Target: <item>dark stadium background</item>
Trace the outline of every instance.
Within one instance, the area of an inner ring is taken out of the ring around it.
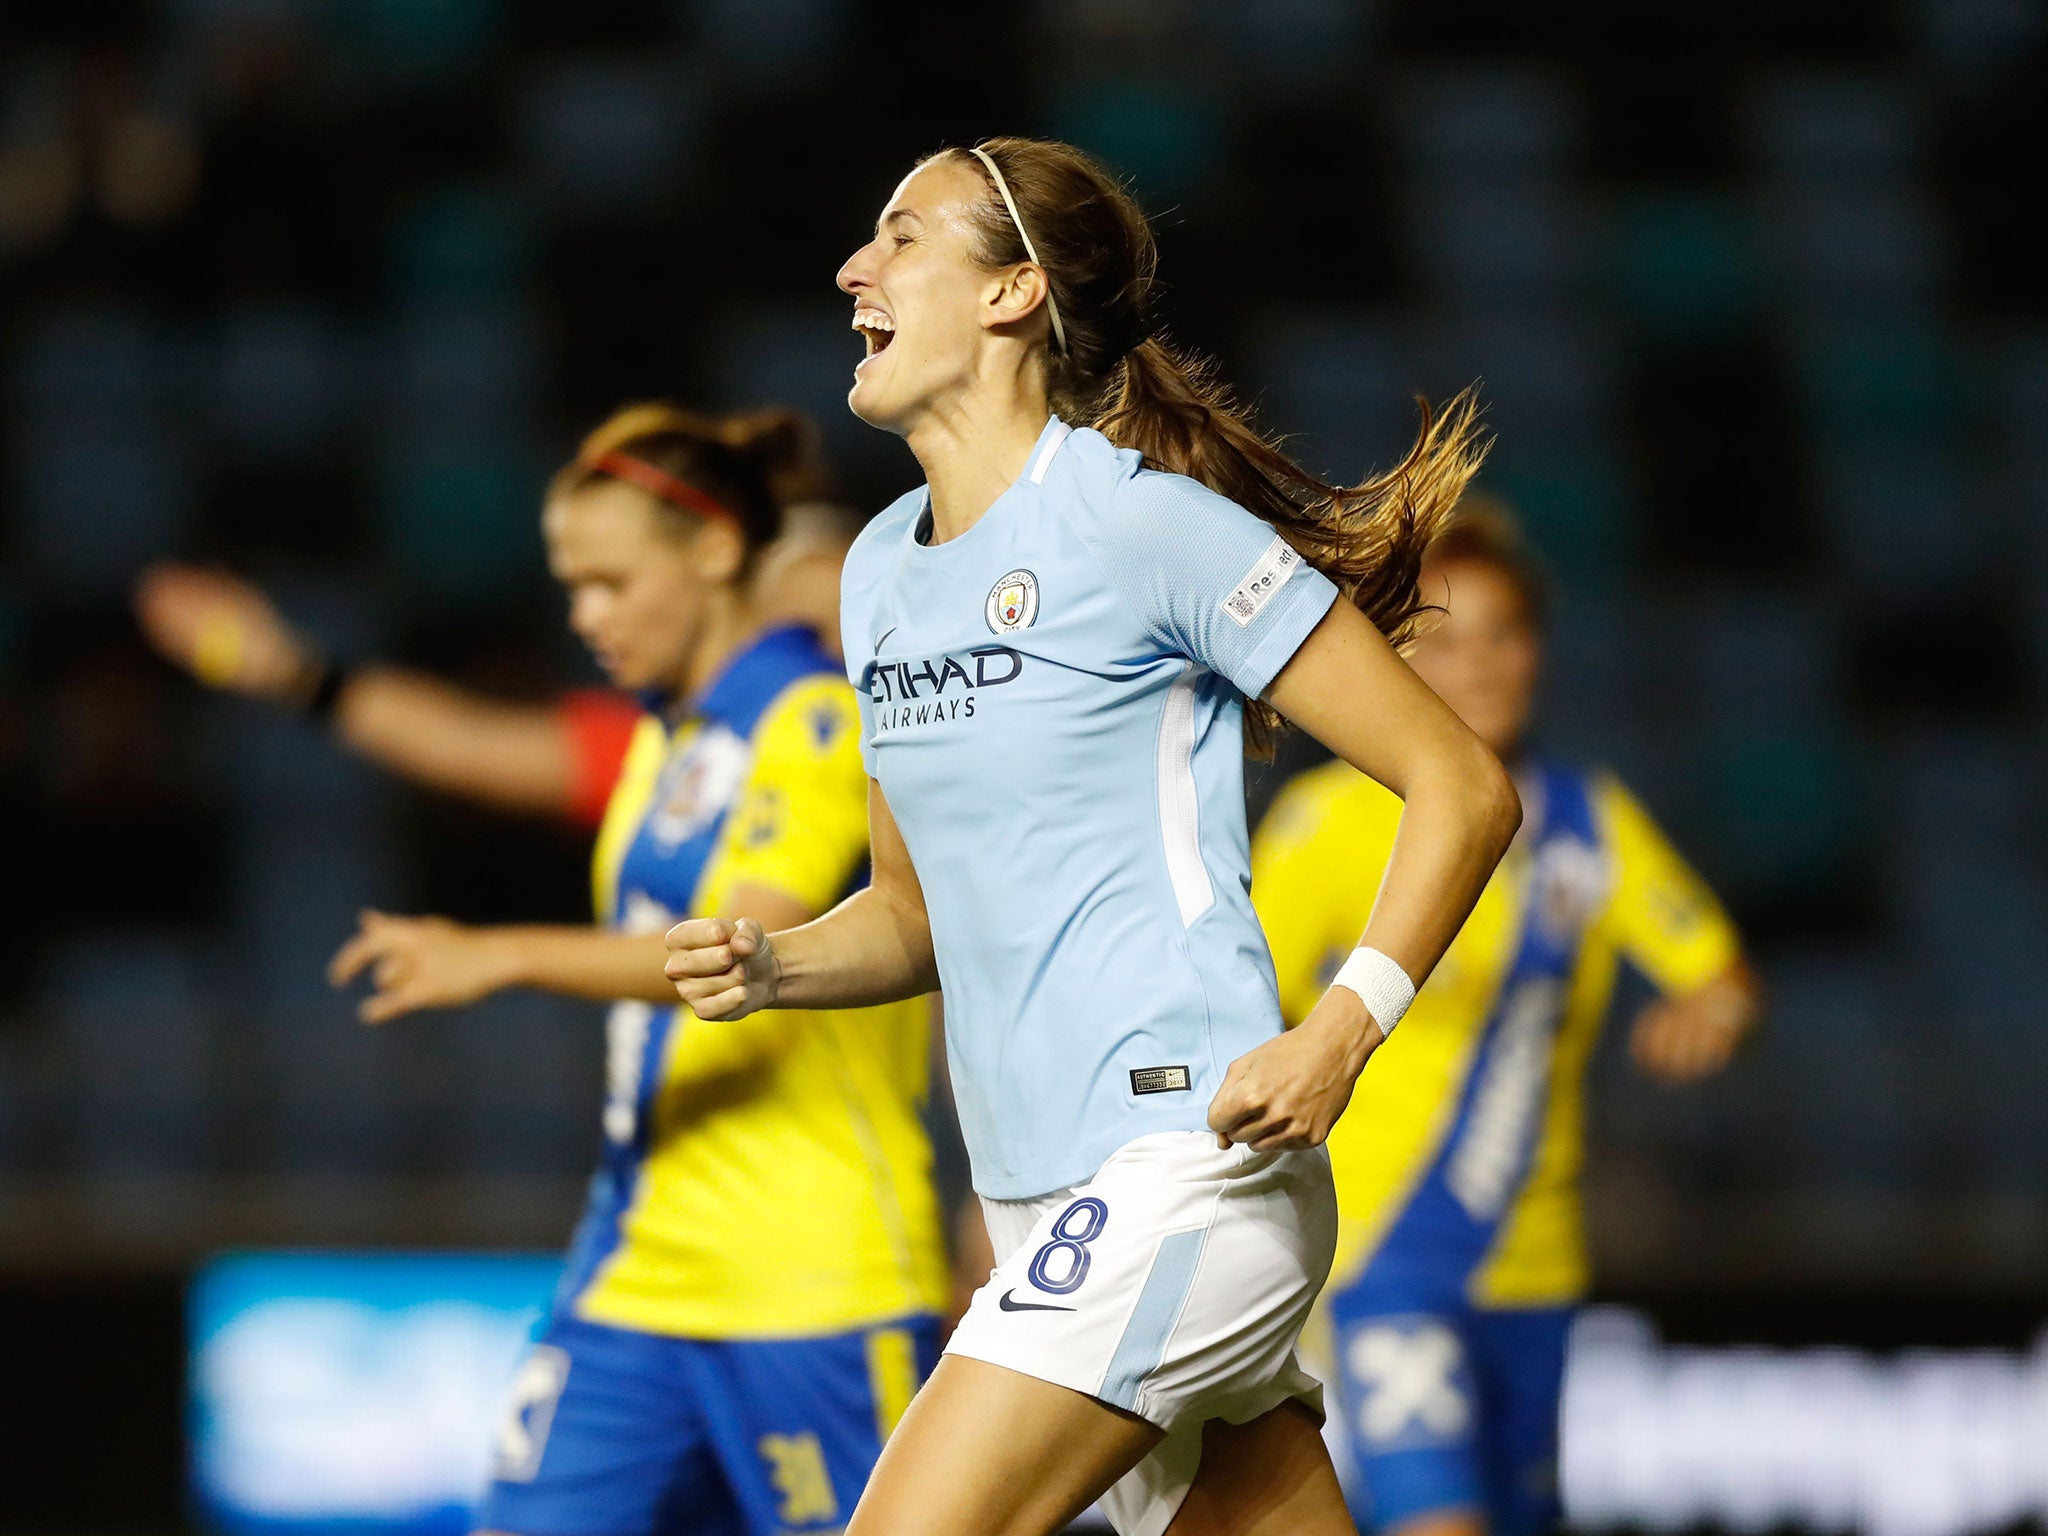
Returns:
[[[789,0],[14,0],[0,8],[0,805],[9,912],[0,936],[0,1391],[7,1407],[0,1529],[159,1532],[180,1527],[181,1287],[202,1255],[244,1245],[555,1247],[595,1151],[600,1058],[595,1010],[523,997],[370,1035],[320,973],[362,904],[486,919],[582,916],[579,841],[402,791],[338,757],[312,728],[194,691],[144,650],[124,595],[142,562],[177,553],[253,572],[343,655],[401,658],[534,698],[593,676],[565,638],[535,532],[537,488],[583,427],[626,397],[804,404],[823,421],[850,493],[872,508],[913,482],[909,455],[840,406],[857,345],[831,275],[915,155],[995,131],[1069,136],[1122,168],[1160,220],[1173,330],[1214,353],[1323,469],[1385,462],[1412,428],[1409,398],[1483,377],[1500,446],[1485,480],[1521,507],[1561,587],[1548,713],[1558,747],[1615,764],[1734,903],[1771,986],[1769,1033],[1726,1079],[1685,1093],[1647,1087],[1613,1051],[1599,1076],[1591,1196],[1602,1295],[1644,1304],[1677,1339],[2026,1345],[2048,1315],[2048,837],[2040,788],[2048,749],[2048,11],[2026,0],[1741,0],[1710,6],[1028,0],[1009,6]]]

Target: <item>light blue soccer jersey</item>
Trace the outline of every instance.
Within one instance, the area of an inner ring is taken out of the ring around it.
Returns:
[[[1271,959],[1248,897],[1249,855],[1243,796],[1242,700],[1261,693],[1331,606],[1336,589],[1263,521],[1190,479],[1140,469],[1140,456],[1052,418],[1015,482],[964,535],[930,546],[925,490],[903,496],[864,530],[846,561],[842,623],[849,674],[861,693],[866,757],[904,835],[929,911],[942,982],[950,1066],[977,1190],[992,1198],[1027,1198],[1086,1180],[1120,1146],[1146,1133],[1205,1129],[1207,1108],[1231,1060],[1281,1031]]]

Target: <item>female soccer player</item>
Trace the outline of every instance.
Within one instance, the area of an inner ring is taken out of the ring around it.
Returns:
[[[600,822],[643,710],[628,694],[588,688],[546,704],[496,699],[417,670],[380,663],[341,667],[290,625],[262,589],[227,572],[177,563],[152,566],[136,585],[135,610],[142,631],[159,653],[203,683],[322,718],[347,748],[412,782],[509,811],[557,817],[594,828]],[[784,506],[779,536],[757,557],[753,586],[757,616],[764,625],[778,621],[810,626],[837,655],[839,572],[860,521],[847,508],[807,499]],[[809,492],[820,476],[806,447],[795,472],[777,475],[777,494]]]
[[[849,398],[859,417],[906,437],[929,482],[872,522],[849,555],[842,614],[848,670],[861,684],[875,882],[819,921],[789,930],[717,916],[677,925],[668,970],[701,1018],[734,1020],[763,1007],[841,1007],[915,995],[943,980],[950,1062],[970,1157],[1000,1262],[878,1466],[849,1529],[858,1536],[1043,1536],[1101,1496],[1126,1535],[1351,1531],[1293,1344],[1329,1264],[1336,1231],[1324,1140],[1375,1045],[1456,932],[1518,822],[1513,788],[1492,753],[1402,664],[1392,644],[1414,617],[1418,544],[1455,500],[1478,458],[1469,399],[1429,427],[1397,472],[1354,489],[1321,485],[1260,436],[1209,373],[1155,335],[1154,246],[1142,214],[1109,174],[1067,145],[1000,138],[914,168],[839,278],[867,347]],[[1289,716],[1408,800],[1399,853],[1360,951],[1308,1021],[1283,1034],[1267,953],[1248,899],[1242,767],[1247,714],[1260,734]]]
[[[1429,551],[1422,589],[1448,612],[1410,651],[1416,671],[1515,771],[1527,817],[1519,839],[1329,1143],[1341,1214],[1337,1265],[1324,1304],[1334,1325],[1344,1429],[1360,1522],[1403,1536],[1536,1536],[1556,1523],[1558,1407],[1568,1324],[1588,1278],[1578,1198],[1585,1070],[1623,958],[1635,964],[1664,994],[1636,1018],[1631,1044],[1640,1067],[1664,1081],[1687,1081],[1720,1069],[1757,1015],[1758,993],[1726,915],[1633,799],[1612,778],[1549,758],[1528,737],[1541,652],[1541,586],[1511,523],[1490,510],[1464,509]],[[1290,1018],[1306,1018],[1393,855],[1400,804],[1341,761],[1304,774],[1281,794],[1254,845],[1254,895],[1276,962],[1282,1006]]]
[[[865,795],[855,698],[812,630],[767,618],[759,567],[780,522],[769,471],[790,452],[795,423],[785,415],[723,422],[665,406],[637,406],[599,427],[549,488],[544,520],[551,567],[570,595],[570,622],[616,683],[647,700],[595,850],[598,926],[472,929],[441,919],[371,915],[333,963],[337,984],[367,972],[375,987],[362,1012],[371,1023],[521,985],[616,1002],[610,1016],[605,1154],[547,1329],[522,1369],[480,1526],[521,1536],[625,1536],[839,1530],[892,1426],[934,1357],[947,1280],[919,1102],[925,1089],[927,1020],[918,1002],[802,1020],[765,1012],[738,1029],[687,1022],[662,974],[662,934],[677,914],[708,903],[781,926],[815,916],[859,881],[866,857]]]

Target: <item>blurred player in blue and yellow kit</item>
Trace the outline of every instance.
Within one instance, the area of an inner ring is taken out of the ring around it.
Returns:
[[[1586,1069],[1624,960],[1661,994],[1634,1022],[1631,1047],[1641,1068],[1669,1082],[1719,1070],[1756,1017],[1757,993],[1729,918],[1631,795],[1611,776],[1550,759],[1528,740],[1541,653],[1542,587],[1510,521],[1470,504],[1428,552],[1424,590],[1448,611],[1409,654],[1414,667],[1515,772],[1526,814],[1521,834],[1397,1032],[1374,1058],[1329,1142],[1341,1210],[1338,1254],[1323,1304],[1333,1337],[1342,1433],[1360,1525],[1410,1536],[1527,1536],[1555,1524],[1558,1411],[1568,1324],[1589,1283],[1579,1199]],[[1284,1011],[1300,1019],[1353,946],[1381,883],[1402,807],[1395,797],[1340,761],[1301,775],[1280,794],[1255,843],[1253,896],[1273,951]]]
[[[923,1001],[800,1019],[772,1012],[714,1027],[690,1018],[662,973],[664,931],[682,914],[710,907],[789,927],[826,911],[866,878],[866,788],[855,696],[815,631],[767,618],[754,590],[758,554],[776,535],[780,515],[769,485],[775,456],[792,452],[800,424],[784,413],[716,421],[661,405],[626,410],[593,434],[550,489],[545,520],[551,567],[570,595],[571,623],[613,679],[646,702],[598,836],[594,864],[596,925],[483,928],[372,913],[334,962],[337,983],[367,972],[375,986],[362,1011],[371,1023],[521,985],[611,1001],[603,1159],[547,1329],[522,1368],[479,1527],[524,1536],[644,1536],[837,1530],[845,1522],[887,1435],[934,1360],[948,1279],[920,1105],[926,1088],[930,1025]]]

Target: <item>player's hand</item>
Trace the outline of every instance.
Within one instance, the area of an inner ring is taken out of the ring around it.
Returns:
[[[1349,1102],[1359,1072],[1383,1037],[1355,992],[1333,986],[1300,1025],[1234,1060],[1209,1108],[1208,1122],[1222,1148],[1240,1142],[1259,1152],[1301,1150],[1321,1145]]]
[[[329,982],[340,988],[368,971],[374,991],[359,1007],[358,1015],[365,1024],[381,1024],[419,1009],[458,1007],[478,1000],[511,983],[506,952],[497,935],[437,917],[404,917],[368,910],[361,913],[359,931],[335,955],[329,966]]]
[[[299,695],[319,666],[318,654],[284,620],[270,599],[257,586],[225,572],[169,562],[151,566],[137,581],[133,595],[136,618],[145,637],[162,656],[208,686],[288,703]]]
[[[685,920],[669,930],[665,940],[670,953],[663,970],[675,986],[679,996],[698,1018],[709,1021],[734,1020],[772,1005],[779,987],[780,968],[762,924],[751,918],[737,919],[702,918]]]
[[[1639,1068],[1653,1079],[1672,1084],[1695,1082],[1723,1070],[1746,1037],[1757,1013],[1758,987],[1745,966],[1738,968],[1694,991],[1658,999],[1638,1013],[1631,1030],[1630,1051]]]

